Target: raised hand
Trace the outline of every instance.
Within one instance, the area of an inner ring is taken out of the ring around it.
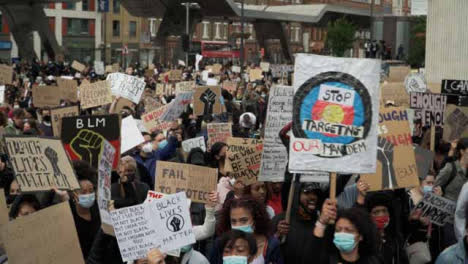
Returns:
[[[71,148],[74,152],[81,160],[85,160],[89,162],[93,168],[98,168],[99,160],[100,155],[104,139],[101,135],[93,131],[86,129],[82,129],[78,134],[70,143]]]
[[[393,189],[398,186],[397,184],[396,177],[393,164],[394,150],[394,145],[383,137],[378,137],[378,148],[377,146],[378,154],[378,159],[382,165],[382,176],[383,174],[382,185],[383,189]]]

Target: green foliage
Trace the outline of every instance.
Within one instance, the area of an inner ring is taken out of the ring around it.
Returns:
[[[410,46],[408,59],[408,63],[413,67],[420,67],[424,65],[425,59],[426,37],[426,17],[424,16],[414,18],[412,25],[410,42]]]
[[[352,48],[355,38],[356,26],[350,22],[344,17],[340,18],[333,22],[330,22],[327,27],[327,34],[326,45],[331,51],[333,55],[339,57],[343,57],[346,51]]]

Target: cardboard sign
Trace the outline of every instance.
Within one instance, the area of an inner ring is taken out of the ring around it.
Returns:
[[[379,116],[379,133],[377,153],[378,162],[377,167],[377,172],[374,174],[362,174],[361,179],[370,185],[370,191],[413,187],[419,185],[418,168],[416,164],[411,135],[409,128],[408,117],[406,110],[402,108],[381,108]]]
[[[112,103],[112,97],[110,87],[110,81],[99,81],[97,82],[88,84],[84,84],[80,86],[80,104],[82,109],[86,109],[99,106],[110,104]]]
[[[130,109],[134,109],[134,105],[132,101],[129,100],[124,98],[120,98],[115,105],[115,108],[113,113],[121,113],[122,111],[125,107],[129,107]]]
[[[286,76],[294,71],[294,65],[280,64],[271,64],[270,67],[271,72],[273,77],[278,78],[285,76]]]
[[[6,228],[1,229],[5,243],[5,247],[8,257],[8,263],[35,263],[39,264],[56,263],[85,264],[70,207],[68,202],[64,202],[59,204],[51,206],[29,215],[17,219],[8,223]]]
[[[429,171],[432,166],[435,154],[431,151],[423,148],[419,146],[415,146],[414,148],[415,156],[415,160],[417,165],[418,171],[418,175],[419,179],[423,179],[428,175]]]
[[[204,151],[202,152],[206,152],[205,138],[202,136],[201,137],[193,138],[182,141],[182,148],[184,152],[189,153],[192,149],[196,148],[200,148]]]
[[[250,69],[249,74],[249,75],[250,82],[253,82],[257,80],[262,80],[263,78],[262,69]]]
[[[122,120],[121,133],[121,137],[125,140],[122,140],[121,147],[121,153],[124,153],[139,145],[140,144],[145,142],[145,140],[142,135],[138,128],[137,124],[134,118],[130,115]]]
[[[179,93],[175,99],[171,101],[166,110],[160,118],[160,121],[166,122],[173,121],[177,120],[184,111],[189,104],[192,103],[193,96],[194,92],[193,91],[191,92]]]
[[[62,95],[62,99],[67,100],[74,102],[78,101],[78,97],[77,93],[78,89],[78,84],[76,80],[72,79],[67,79],[62,77],[58,77],[56,80],[59,88]]]
[[[156,86],[156,95],[163,95],[165,92],[165,84],[163,83],[157,83]]]
[[[109,203],[111,199],[111,182],[112,164],[115,154],[115,148],[105,139],[103,146],[102,153],[100,158],[98,170],[97,203],[99,208],[102,226],[104,231],[108,234],[113,234],[112,222],[110,213],[109,208]]]
[[[442,88],[441,92],[447,94],[453,94],[461,96],[468,96],[468,80],[443,80],[442,83]]]
[[[75,60],[72,63],[71,67],[77,71],[79,72],[83,72],[86,68],[86,66],[82,64]]]
[[[4,84],[2,85],[8,84],[12,84],[13,80],[13,68],[7,65],[1,64],[0,65],[0,84]]]
[[[288,154],[286,148],[279,137],[279,133],[282,128],[292,120],[292,112],[294,88],[290,86],[275,86],[270,89],[267,114],[265,126],[265,133],[262,160],[259,177],[259,181],[284,181],[284,174],[286,170],[288,161]]]
[[[443,139],[447,142],[451,142],[456,139],[468,137],[468,107],[459,107],[452,105],[448,105],[444,114],[445,122],[443,133]]]
[[[195,81],[186,81],[184,82],[180,82],[176,83],[176,95],[180,94],[178,93],[192,92],[195,88]]]
[[[395,106],[402,107],[409,107],[410,102],[410,98],[408,93],[406,91],[404,84],[402,83],[395,82],[391,83],[385,82],[381,87],[381,104],[384,105],[389,101],[394,102]]]
[[[57,139],[40,138],[34,137],[6,136],[5,139],[6,148],[17,180],[21,188],[22,192],[41,191],[49,191],[55,186],[60,189],[71,190],[79,189],[80,187],[76,179],[75,173],[65,152],[61,142]]]
[[[456,209],[456,202],[431,193],[425,193],[422,201],[415,206],[414,210],[423,210],[421,217],[429,218],[430,222],[439,226],[443,226],[447,224],[453,224],[454,220],[454,216]]]
[[[388,82],[404,82],[407,75],[411,73],[411,68],[408,66],[390,66],[389,71],[389,72]]]
[[[241,71],[241,67],[239,66],[232,66],[231,71],[232,69],[232,72],[236,73],[240,73]]]
[[[380,87],[380,62],[376,60],[370,60],[347,58],[341,58],[304,54],[298,54],[295,61],[294,84],[295,92],[293,106],[292,133],[289,150],[289,171],[295,173],[306,173],[312,171],[322,171],[346,173],[375,173],[377,165],[377,134],[379,111]]]
[[[106,65],[105,68],[105,73],[113,73],[114,71],[112,65]]]
[[[261,68],[263,72],[269,72],[270,68],[270,63],[266,62],[261,62],[260,64],[260,68]]]
[[[444,126],[444,115],[445,109],[447,105],[447,96],[442,94],[424,93],[410,93],[410,107],[413,109],[420,109],[420,116],[416,116],[417,119],[421,118],[423,126]]]
[[[207,144],[208,150],[211,149],[212,145],[217,142],[226,142],[228,138],[232,137],[232,124],[230,123],[208,123],[207,126],[207,131],[208,137]]]
[[[60,105],[61,93],[58,86],[33,86],[32,90],[33,102],[34,106],[39,108],[46,107],[55,107]]]
[[[204,203],[208,202],[210,192],[215,191],[217,187],[217,180],[218,174],[217,169],[208,168],[208,167],[185,164],[170,162],[158,161],[156,168],[156,177],[155,190],[163,193],[170,194],[182,192],[185,192],[188,198],[196,202]]]
[[[61,133],[62,118],[65,117],[79,116],[79,110],[78,106],[69,106],[67,107],[63,107],[59,108],[51,109],[51,120],[53,131],[53,135],[56,137],[60,137]]]
[[[168,107],[168,104],[157,109],[145,114],[141,116],[143,124],[149,132],[150,131],[159,130],[163,131],[168,130],[171,126],[171,122],[162,122],[160,121],[160,117],[164,114]]]
[[[225,171],[231,172],[231,176],[233,176],[236,180],[241,181],[246,185],[249,185],[253,183],[257,182],[257,177],[259,173],[261,161],[263,147],[263,143],[261,140],[244,138],[234,138],[232,137],[227,139],[228,149],[226,154],[226,158]]]
[[[139,103],[141,96],[144,90],[146,85],[145,81],[133,76],[121,73],[113,73],[108,75],[107,80],[110,81],[111,87],[112,95],[119,96],[126,98],[137,104]]]
[[[0,189],[0,230],[1,230],[8,224],[9,220],[9,211],[7,207],[5,194],[4,189]],[[4,247],[4,243],[1,231],[0,234],[0,246],[3,247]]]
[[[110,115],[81,116],[73,117],[66,117],[62,119],[62,130],[61,134],[63,143],[66,151],[72,160],[85,160],[89,162],[92,167],[98,169],[100,158],[105,140],[109,141],[116,150],[113,163],[113,169],[117,169],[120,156],[120,123],[119,116],[115,114]]]
[[[182,77],[182,71],[180,70],[171,70],[169,73],[169,80],[172,81],[177,81],[181,79]]]
[[[104,62],[100,61],[94,61],[94,69],[96,74],[99,75],[104,75],[105,73]]]
[[[193,96],[194,100],[194,108],[193,113],[197,116],[201,116],[215,114],[219,114],[223,113],[224,101],[222,98],[221,87],[217,86],[203,86],[201,87],[197,87]]]
[[[224,81],[222,85],[223,89],[227,90],[231,92],[236,91],[238,87],[238,82],[232,81]]]
[[[405,79],[405,84],[406,90],[408,94],[412,92],[426,92],[427,90],[427,86],[424,74],[418,73],[410,73]]]

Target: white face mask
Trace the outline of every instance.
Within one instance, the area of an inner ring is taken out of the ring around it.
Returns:
[[[232,179],[229,179],[230,184],[233,186],[235,184],[236,180],[235,178],[230,178]]]
[[[142,151],[145,153],[150,153],[154,150],[153,149],[152,143],[149,142],[147,143],[144,145],[143,144]]]

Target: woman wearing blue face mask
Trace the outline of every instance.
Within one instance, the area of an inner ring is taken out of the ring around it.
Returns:
[[[248,234],[252,234],[256,240],[257,250],[249,263],[258,264],[262,264],[266,263],[270,264],[283,264],[283,260],[281,254],[279,241],[272,235],[271,222],[264,206],[259,203],[252,197],[244,197],[240,199],[234,199],[226,201],[220,214],[219,223],[217,226],[217,233],[220,235],[233,230],[238,230]],[[218,240],[215,245],[210,257],[210,263],[223,264],[223,257],[220,253],[220,241]]]
[[[361,209],[357,208],[352,208],[339,212],[336,218],[336,204],[328,199],[323,205],[320,218],[317,222],[310,240],[306,241],[308,250],[306,251],[311,253],[311,257],[303,261],[304,264],[309,264],[312,258],[314,263],[329,264],[341,263],[344,264],[380,264],[384,262],[377,256],[377,238],[375,226],[367,213]],[[332,221],[336,221],[334,225],[329,225]]]

